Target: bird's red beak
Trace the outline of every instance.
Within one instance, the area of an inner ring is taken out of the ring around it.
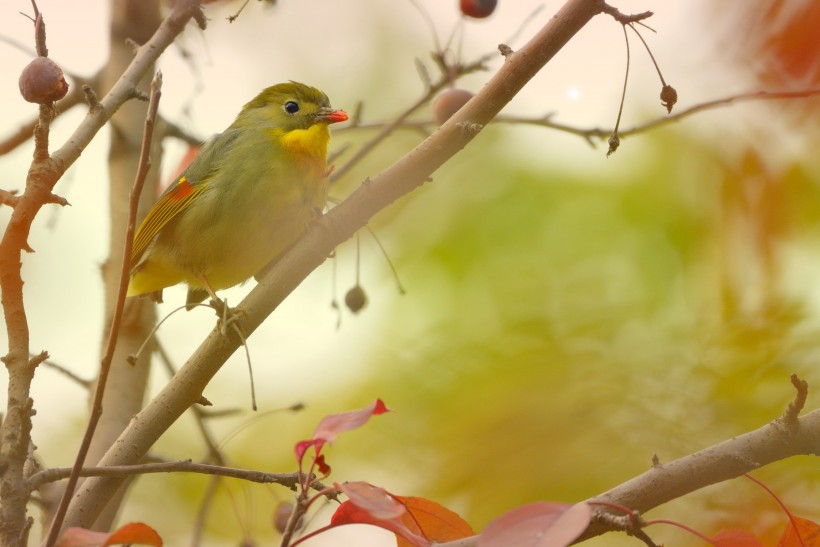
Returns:
[[[327,109],[323,109],[318,113],[318,117],[331,123],[343,122],[348,120],[348,114],[343,110],[334,110],[329,108]]]

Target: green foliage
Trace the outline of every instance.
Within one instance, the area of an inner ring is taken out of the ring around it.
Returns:
[[[367,445],[362,454],[376,455],[391,472],[404,473],[413,488],[460,511],[477,529],[507,508],[533,500],[575,501],[599,493],[648,468],[653,453],[667,461],[763,424],[780,414],[793,394],[787,378],[792,371],[812,382],[819,379],[812,358],[818,349],[817,333],[778,261],[773,281],[733,285],[732,272],[759,269],[767,253],[806,243],[804,230],[782,230],[768,251],[735,231],[729,217],[735,205],[723,186],[729,184],[721,158],[680,137],[655,135],[645,156],[652,159],[626,173],[613,164],[612,175],[598,180],[580,171],[565,173],[505,164],[495,142],[485,141],[469,151],[470,161],[448,166],[428,188],[408,202],[388,230],[403,245],[394,259],[410,292],[390,304],[382,340],[371,352],[373,379],[363,390],[378,394],[398,410],[391,424],[378,424],[380,444]],[[817,217],[816,189],[805,198],[783,200],[807,226]],[[777,190],[787,195],[807,182],[792,169]],[[780,491],[786,499],[802,480],[794,476]],[[734,246],[752,246],[743,260],[733,258]]]

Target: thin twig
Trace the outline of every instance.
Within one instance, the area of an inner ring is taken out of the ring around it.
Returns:
[[[240,479],[251,482],[263,484],[279,484],[288,488],[294,490],[298,481],[299,473],[273,473],[201,463],[196,463],[189,460],[180,461],[104,467],[80,467],[79,476],[84,477],[130,477],[144,474],[181,472],[203,474]],[[65,479],[72,474],[73,468],[49,468],[34,474],[28,480],[33,491],[44,484]]]
[[[334,171],[330,178],[330,184],[332,185],[347,173],[371,152],[374,148],[388,137],[396,128],[405,124],[406,119],[430,101],[438,91],[450,84],[451,80],[450,76],[445,73],[414,103],[390,122],[381,126],[380,131],[353,154],[349,160]],[[483,69],[486,62],[483,58],[466,66],[458,65],[457,69],[459,76]]]
[[[191,146],[201,146],[205,140],[187,131],[177,124],[170,121],[164,118],[162,118],[164,122],[164,136],[175,138]]]
[[[159,329],[163,324],[166,321],[172,316],[180,311],[188,309],[189,305],[186,304],[173,309],[154,325],[139,348],[138,348],[136,353],[129,355],[126,359],[129,364],[136,365],[138,360],[150,343]],[[199,303],[194,305],[194,307],[201,307],[199,306],[210,308],[207,304],[201,304]]]
[[[607,152],[607,157],[616,151],[620,143],[620,138],[618,133],[624,105],[630,69],[630,46],[628,36],[626,29],[626,25],[622,26],[624,35],[626,51],[626,63],[624,80],[616,122],[608,141],[609,145],[609,148]]]
[[[59,372],[73,381],[82,387],[88,389],[92,386],[93,382],[83,378],[71,371],[66,367],[56,363],[48,359],[44,359],[41,364]]]
[[[717,108],[736,103],[760,100],[783,100],[809,98],[820,96],[820,89],[809,89],[807,90],[771,92],[765,91],[746,92],[704,102],[685,109],[674,115],[659,117],[646,123],[634,126],[628,129],[619,131],[620,136],[633,136],[689,117],[700,112]],[[541,126],[579,136],[591,145],[595,144],[594,138],[601,140],[612,134],[613,129],[597,128],[584,128],[553,122],[551,114],[540,118],[530,118],[514,116],[498,116],[493,123],[523,124]]]
[[[666,84],[659,66],[648,44],[639,31],[635,28],[634,24],[630,24],[628,25],[634,33],[638,36],[654,65],[657,73],[660,79],[663,86],[667,85]]]
[[[137,173],[131,195],[128,227],[126,231],[122,266],[118,293],[105,352],[101,362],[100,370],[88,423],[70,477],[59,506],[51,525],[46,543],[47,547],[53,546],[56,542],[84,462],[88,453],[93,435],[103,411],[102,404],[106,384],[119,334],[130,271],[130,258],[139,200],[150,165],[150,150],[161,93],[162,75],[158,70],[153,79],[151,85],[151,92]]]
[[[646,11],[641,13],[629,15],[621,13],[618,9],[603,2],[601,2],[601,8],[602,12],[612,16],[615,20],[624,25],[641,22],[653,15],[653,11]]]

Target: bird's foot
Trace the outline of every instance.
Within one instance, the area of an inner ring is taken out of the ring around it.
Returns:
[[[241,328],[241,322],[245,315],[244,311],[234,309],[229,307],[226,300],[212,298],[208,303],[215,311],[218,318],[217,326],[219,327],[220,332],[223,336],[227,336],[229,329],[233,328],[237,329],[241,339],[244,341],[245,335]]]

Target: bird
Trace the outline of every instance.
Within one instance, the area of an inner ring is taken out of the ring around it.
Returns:
[[[329,125],[348,120],[345,110],[333,109],[326,94],[317,88],[291,81],[267,87],[245,105],[229,127],[206,142],[196,157],[151,208],[135,233],[130,258],[130,275],[127,296],[150,295],[156,302],[162,302],[162,289],[181,283],[189,285],[186,303],[189,309],[209,296],[218,303],[217,291],[243,283],[284,252],[298,239],[326,205],[328,189],[327,149],[330,137]]]

